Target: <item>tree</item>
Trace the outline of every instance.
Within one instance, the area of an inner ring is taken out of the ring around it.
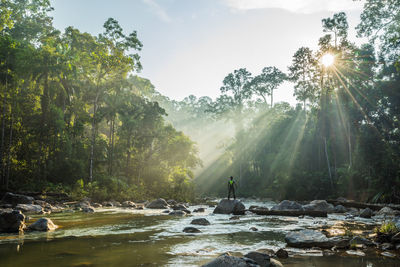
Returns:
[[[323,30],[325,32],[329,32],[333,33],[334,37],[334,47],[338,47],[338,43],[337,41],[339,37],[340,39],[340,43],[342,44],[346,41],[347,37],[348,28],[347,17],[345,13],[343,12],[339,12],[341,13],[335,13],[332,18],[326,18],[322,20]]]
[[[316,93],[318,89],[318,82],[316,79],[317,66],[317,62],[313,55],[312,50],[306,47],[300,47],[293,56],[292,64],[289,68],[289,79],[293,82],[295,82],[294,93],[296,99],[303,102],[303,108],[306,109],[306,101],[314,102],[316,98]]]
[[[260,75],[255,76],[251,83],[252,92],[257,95],[261,97],[265,103],[267,102],[265,96],[268,95],[271,97],[271,109],[273,106],[273,90],[277,89],[287,78],[285,74],[275,67],[264,67]]]

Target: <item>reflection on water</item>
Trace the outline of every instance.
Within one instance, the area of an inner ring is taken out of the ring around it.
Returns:
[[[0,234],[0,266],[24,266],[28,264],[34,266],[178,266],[198,266],[210,260],[220,254],[228,251],[235,255],[240,255],[254,250],[270,248],[275,250],[285,246],[284,237],[288,231],[305,228],[334,227],[343,227],[342,221],[345,217],[337,215],[317,219],[309,218],[246,215],[237,220],[229,220],[229,215],[212,215],[212,208],[207,208],[205,212],[186,217],[173,217],[164,215],[158,210],[102,209],[93,214],[78,213],[65,213],[53,214],[49,216],[60,228],[55,231],[46,233],[38,232],[27,233],[23,236]],[[399,266],[399,262],[392,259],[385,259],[371,252],[365,257],[343,257],[339,255],[319,257],[292,257],[286,260],[282,260],[285,266],[320,266],[324,267],[335,266],[369,266],[373,267],[382,266]],[[211,222],[211,226],[195,226],[203,232],[197,234],[187,234],[182,232],[183,228],[190,225],[191,220],[196,217],[205,217]],[[363,221],[363,226],[358,222],[353,226],[365,230],[372,229],[374,223],[369,221]],[[245,202],[246,206],[261,204],[254,202]],[[251,226],[259,229],[255,232],[250,230]],[[323,255],[318,250],[314,255]],[[270,206],[274,203],[267,203],[266,206]],[[34,219],[40,218],[34,215]]]

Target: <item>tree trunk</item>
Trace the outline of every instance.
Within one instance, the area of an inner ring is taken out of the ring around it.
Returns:
[[[11,151],[12,147],[13,129],[13,121],[14,117],[12,111],[11,112],[10,129],[9,140],[9,144],[7,156],[7,169],[5,185],[6,190],[8,190],[9,181],[10,171],[10,165]]]
[[[330,180],[332,189],[333,189],[333,183],[331,171],[329,159],[327,148],[327,144],[326,137],[324,137],[324,146],[325,154],[327,162],[328,169],[329,175]]]
[[[348,145],[349,161],[349,169],[351,168],[352,164],[352,153],[351,136],[351,131],[350,126],[351,128],[350,120],[348,123]]]
[[[1,171],[1,176],[2,184],[5,184],[5,174],[3,170],[4,170],[4,152],[5,127],[6,113],[6,96],[8,84],[7,78],[7,74],[6,76],[6,84],[5,89],[3,94],[2,109],[2,129],[1,138],[0,153],[0,157],[1,165],[0,165],[2,172]]]
[[[130,150],[131,142],[131,132],[128,133],[127,144],[127,151],[126,166],[125,170],[127,178],[129,175],[129,170],[131,154]]]
[[[94,102],[93,111],[92,125],[91,132],[91,146],[90,150],[89,175],[89,181],[92,182],[93,180],[93,170],[94,156],[94,152],[96,133],[95,129],[96,125],[96,116],[98,101],[99,93],[97,92]]]
[[[273,106],[273,89],[271,89],[271,109]]]

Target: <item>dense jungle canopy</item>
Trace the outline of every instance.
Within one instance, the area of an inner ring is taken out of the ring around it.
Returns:
[[[115,19],[111,18],[104,22],[104,31],[96,37],[69,26],[63,31],[54,28],[50,14],[52,8],[48,0],[1,0],[0,9],[0,185],[1,191],[54,191],[67,193],[74,197],[88,196],[94,199],[140,199],[156,196],[186,200],[202,195],[226,195],[227,177],[233,175],[238,181],[240,196],[256,196],[280,199],[311,199],[343,196],[361,200],[380,202],[400,202],[400,0],[366,0],[359,25],[349,25],[345,13],[341,12],[322,19],[323,36],[318,40],[318,50],[300,46],[286,70],[267,65],[259,73],[251,74],[245,67],[232,71],[221,82],[219,98],[187,96],[183,101],[172,100],[158,93],[149,80],[140,77],[140,52],[143,46],[136,31],[127,34]],[[274,93],[284,81],[292,82],[298,105],[294,107],[284,102],[274,103]],[[367,43],[358,46],[348,38],[348,28],[356,26],[359,36],[368,39]]]

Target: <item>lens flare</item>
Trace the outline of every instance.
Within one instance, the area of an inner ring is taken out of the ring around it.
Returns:
[[[333,55],[331,54],[326,54],[324,55],[323,55],[321,59],[321,63],[326,67],[328,67],[332,65],[333,65],[335,59]]]

